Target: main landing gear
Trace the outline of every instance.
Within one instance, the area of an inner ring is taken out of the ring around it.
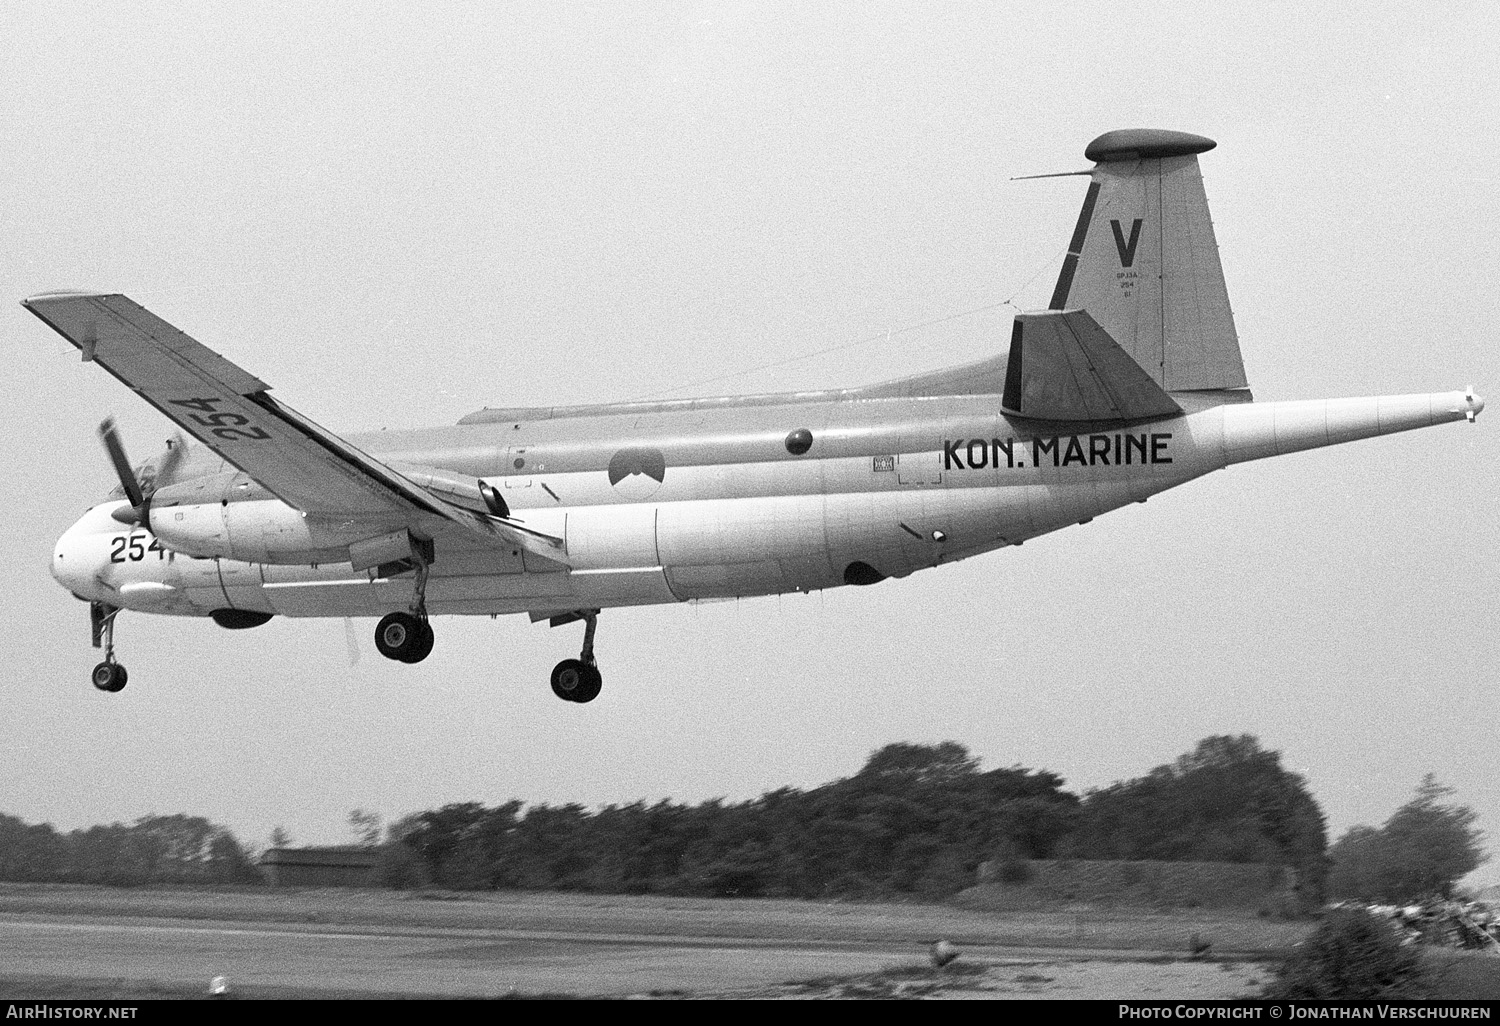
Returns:
[[[113,638],[114,622],[121,608],[95,601],[90,603],[90,609],[93,647],[105,649],[105,659],[94,667],[90,678],[94,687],[104,692],[115,693],[123,689],[129,680],[126,668],[115,660]]]
[[[586,610],[563,617],[552,618],[552,625],[556,626],[577,619],[583,619],[586,625],[582,651],[578,659],[566,659],[557,664],[551,675],[551,687],[556,695],[566,701],[586,703],[597,697],[602,687],[602,676],[595,664],[593,644],[597,623],[598,610]]]
[[[416,561],[413,599],[409,612],[392,612],[380,620],[374,633],[377,650],[386,658],[410,664],[421,662],[432,652],[435,638],[425,606],[425,590],[428,578],[430,559],[419,556]]]

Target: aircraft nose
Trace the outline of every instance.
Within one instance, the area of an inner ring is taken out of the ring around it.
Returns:
[[[75,595],[85,596],[93,577],[89,562],[89,555],[84,548],[85,534],[80,529],[80,525],[76,524],[59,537],[54,547],[50,570],[55,580]]]
[[[51,563],[51,573],[55,580],[64,587],[76,593],[78,589],[78,569],[81,569],[81,563],[75,552],[70,553],[71,546],[67,544],[66,534],[56,542]],[[70,554],[74,557],[69,559]]]

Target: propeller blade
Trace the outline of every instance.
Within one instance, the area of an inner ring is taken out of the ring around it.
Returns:
[[[101,439],[122,485],[127,499],[133,508],[139,509],[143,501],[143,494],[119,437],[113,417],[109,417],[102,422],[98,430]]]

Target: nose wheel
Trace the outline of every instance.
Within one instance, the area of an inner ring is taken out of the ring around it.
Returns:
[[[581,611],[577,616],[585,621],[585,632],[582,650],[578,659],[565,659],[555,666],[551,675],[551,686],[555,695],[566,701],[586,703],[597,697],[602,687],[602,675],[594,663],[593,642],[597,624],[598,610]]]
[[[94,687],[104,692],[115,693],[123,689],[128,681],[128,674],[126,669],[122,664],[112,661],[105,661],[96,665],[92,673],[92,682]]]
[[[128,679],[126,668],[115,660],[113,637],[115,619],[121,609],[98,601],[90,603],[91,624],[93,648],[105,648],[105,659],[94,667],[91,676],[92,685],[99,690],[110,693],[117,693],[126,686]]]

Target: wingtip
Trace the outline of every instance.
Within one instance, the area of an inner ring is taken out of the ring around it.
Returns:
[[[113,294],[102,290],[76,289],[60,289],[37,293],[22,299],[21,303],[24,307],[31,308],[34,303],[57,299],[93,297],[101,297]]]

